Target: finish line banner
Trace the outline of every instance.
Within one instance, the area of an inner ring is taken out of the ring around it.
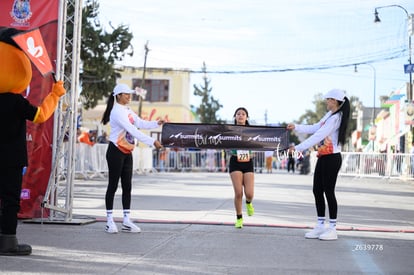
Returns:
[[[176,147],[206,149],[250,149],[259,151],[284,150],[288,148],[289,142],[289,134],[285,127],[251,126],[245,126],[221,124],[170,123],[164,123],[162,130],[161,143],[166,147]]]

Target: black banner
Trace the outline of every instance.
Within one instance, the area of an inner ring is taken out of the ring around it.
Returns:
[[[164,123],[162,130],[162,134],[161,141],[164,147],[170,147],[194,148],[203,149],[250,149],[259,151],[270,150],[284,150],[288,148],[289,142],[289,134],[285,127],[251,126],[245,126],[222,124],[206,124],[184,123]]]

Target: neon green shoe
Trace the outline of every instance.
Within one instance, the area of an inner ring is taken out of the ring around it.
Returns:
[[[235,224],[235,228],[242,228],[243,226],[243,220],[244,219],[241,218],[237,219]]]
[[[248,216],[252,216],[254,213],[254,208],[252,204],[253,203],[246,203],[247,212]]]

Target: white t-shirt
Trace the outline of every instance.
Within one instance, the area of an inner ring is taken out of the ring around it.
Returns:
[[[111,129],[109,137],[109,141],[117,145],[119,138],[122,134],[126,134],[132,136],[132,138],[136,139],[140,142],[142,142],[151,147],[152,147],[155,141],[153,138],[144,134],[137,129],[151,129],[159,127],[158,122],[156,121],[146,121],[138,117],[138,115],[134,112],[127,106],[119,104],[115,101],[113,108],[111,111],[109,120]],[[135,140],[132,141],[135,142]]]
[[[303,151],[315,145],[320,144],[318,151],[318,155],[323,155],[337,153],[341,151],[341,146],[338,142],[339,127],[341,122],[342,112],[339,112],[333,115],[331,111],[328,111],[325,115],[320,121],[312,125],[295,125],[295,131],[302,133],[309,134],[313,134],[305,140],[299,144],[295,146],[295,150],[302,152]]]

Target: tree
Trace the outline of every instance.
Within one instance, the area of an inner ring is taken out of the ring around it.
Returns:
[[[322,94],[320,93],[319,93],[314,96],[314,100],[311,102],[314,104],[315,108],[314,110],[307,109],[304,114],[299,117],[298,122],[298,123],[303,124],[313,124],[317,122],[325,115],[327,110],[326,108],[326,104]]]
[[[350,96],[349,98],[350,104],[350,116],[348,124],[347,133],[347,137],[350,138],[351,138],[353,132],[356,130],[357,126],[357,122],[355,118],[353,118],[353,115],[356,111],[356,107],[357,107],[359,102],[360,102],[359,98],[354,96]]]
[[[128,27],[124,25],[114,27],[110,24],[111,32],[105,31],[98,20],[99,8],[99,4],[97,0],[86,0],[82,12],[82,36],[80,50],[81,65],[80,82],[82,89],[80,95],[85,109],[93,108],[97,105],[99,100],[109,96],[116,84],[116,79],[121,76],[114,67],[115,61],[121,61],[126,55],[133,56],[133,49],[131,42],[133,36]],[[73,35],[72,25],[68,25],[67,33],[68,37]],[[66,64],[66,73],[71,71],[70,64]],[[66,52],[72,52],[71,45],[66,48]],[[69,15],[73,14],[73,6],[72,10],[68,10]]]
[[[297,122],[301,124],[313,124],[318,122],[327,112],[325,100],[322,95],[323,94],[319,93],[314,96],[313,104],[316,106],[314,111],[307,109],[304,114],[300,116]],[[356,106],[359,101],[359,97],[351,96],[349,97],[350,105],[350,115],[348,123],[347,131],[346,135],[348,140],[350,138],[353,132],[356,128],[356,120],[352,118],[352,115],[355,111]]]
[[[194,95],[201,97],[201,102],[200,106],[196,108],[196,113],[199,115],[201,123],[218,123],[220,124],[224,122],[221,119],[217,118],[216,113],[223,107],[218,100],[214,98],[211,94],[212,89],[210,86],[210,81],[207,76],[206,71],[207,73],[205,62],[203,62],[203,66],[202,70],[204,74],[203,80],[204,80],[203,86],[197,87],[197,85],[193,84],[194,90]]]

